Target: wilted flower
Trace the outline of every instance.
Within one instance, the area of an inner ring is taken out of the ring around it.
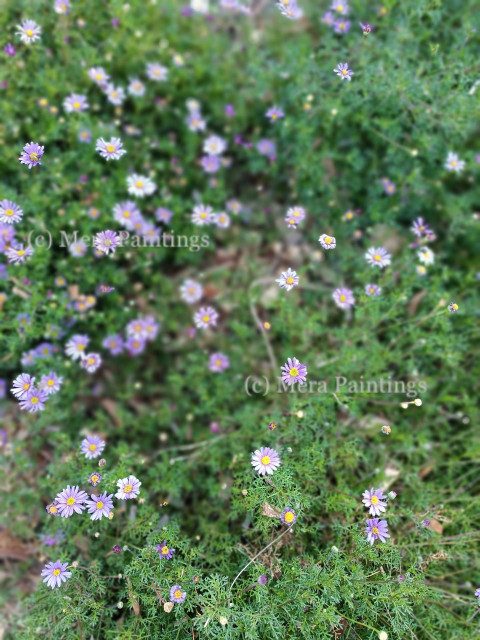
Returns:
[[[263,476],[266,474],[271,475],[281,464],[280,458],[276,450],[268,447],[263,447],[260,449],[255,451],[252,455],[251,464],[258,473],[258,474]]]
[[[382,434],[383,433],[387,435],[390,435],[391,431],[391,427],[387,425],[385,425],[381,427]]]
[[[307,367],[299,362],[297,358],[293,357],[287,359],[287,363],[281,367],[282,375],[282,379],[287,385],[291,385],[297,382],[303,383],[306,379],[307,373]]]
[[[67,571],[68,563],[69,562],[63,563],[59,560],[52,562],[47,563],[41,573],[43,577],[43,582],[53,589],[60,586],[64,582],[72,575],[70,571]]]

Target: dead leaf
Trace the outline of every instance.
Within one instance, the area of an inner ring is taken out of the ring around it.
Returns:
[[[425,296],[427,291],[424,289],[413,296],[413,297],[409,303],[407,309],[409,315],[415,315],[417,311],[418,306],[423,297]]]
[[[68,286],[68,292],[72,300],[76,300],[79,298],[80,294],[79,290],[79,286],[75,284],[76,285],[72,285]]]
[[[443,527],[441,523],[438,520],[432,519],[428,528],[433,530],[436,534],[442,535],[443,533]]]
[[[0,558],[2,559],[23,560],[34,555],[34,550],[32,546],[21,541],[12,535],[8,531],[4,530],[0,532]]]
[[[129,588],[129,597],[132,604],[132,607],[136,616],[140,616],[140,606],[138,601],[131,588],[131,583],[129,578],[127,576],[127,581]]]
[[[272,506],[267,503],[265,503],[262,508],[262,515],[269,517],[272,517],[279,518],[281,514],[280,510]]]
[[[420,479],[424,478],[431,473],[431,472],[435,467],[434,463],[430,463],[426,465],[422,467],[421,467],[418,474]]]
[[[105,410],[112,419],[116,427],[121,425],[121,421],[118,417],[117,412],[117,405],[115,401],[109,398],[102,398],[99,402],[100,404]]]

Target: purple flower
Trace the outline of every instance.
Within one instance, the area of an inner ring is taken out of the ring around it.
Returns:
[[[104,89],[107,97],[108,101],[115,106],[119,106],[122,105],[126,97],[124,89],[121,87],[117,87],[110,83],[108,83]]]
[[[396,186],[394,183],[387,179],[383,179],[382,181],[386,195],[393,195],[396,191]]]
[[[280,288],[284,288],[286,291],[290,291],[294,287],[298,285],[299,281],[299,276],[297,276],[296,272],[289,268],[288,268],[286,272],[282,272],[280,278],[275,280],[279,285]]]
[[[39,386],[47,395],[51,395],[59,391],[64,378],[58,376],[55,372],[51,371],[48,375],[42,375]]]
[[[157,63],[147,63],[146,68],[146,72],[148,77],[153,80],[158,82],[165,81],[167,78],[168,72],[167,68]]]
[[[391,255],[385,248],[381,247],[375,248],[373,247],[368,249],[365,255],[366,261],[372,266],[378,266],[379,268],[383,268],[391,264]]]
[[[223,354],[219,352],[211,354],[209,358],[209,371],[216,372],[220,373],[229,368],[230,364],[228,357]]]
[[[282,379],[287,385],[291,385],[297,382],[303,383],[306,379],[307,373],[307,367],[299,362],[295,357],[287,359],[287,363],[281,367],[282,375]]]
[[[126,327],[126,332],[128,336],[141,339],[145,339],[147,335],[145,324],[144,320],[140,317],[129,322]]]
[[[386,542],[386,538],[389,538],[387,522],[384,520],[380,520],[377,518],[366,520],[366,528],[367,540],[372,546],[376,540],[380,540],[382,542]]]
[[[266,114],[265,114],[267,118],[269,118],[271,122],[274,122],[284,117],[284,113],[283,110],[275,106],[274,106],[267,110]]]
[[[86,346],[87,347],[89,343],[89,337],[85,335],[74,335],[66,344],[65,353],[73,360],[81,359],[85,357]]]
[[[296,4],[296,0],[278,0],[276,6],[284,16],[292,20],[297,20],[301,18],[303,14],[302,9]]]
[[[380,287],[374,284],[367,284],[365,288],[366,295],[369,296],[376,296],[380,295],[381,291]]]
[[[6,43],[8,44],[4,47],[4,51],[7,55],[11,56],[15,56],[16,52],[14,45],[10,43]]]
[[[304,207],[299,206],[296,206],[288,208],[285,220],[287,223],[288,228],[296,228],[297,224],[301,223],[305,219],[306,215]]]
[[[144,334],[146,340],[151,341],[155,339],[157,335],[160,328],[160,324],[155,320],[153,316],[148,316],[143,320],[144,328]]]
[[[203,168],[206,173],[216,173],[220,169],[221,163],[219,156],[215,155],[202,156],[201,163]]]
[[[91,435],[93,436],[88,436],[82,441],[80,446],[81,452],[85,455],[86,459],[94,459],[100,456],[103,451],[105,447],[105,443],[102,439],[95,435]]]
[[[351,76],[355,74],[354,73],[351,69],[348,69],[348,63],[339,63],[336,69],[332,70],[343,80],[347,79],[345,80],[351,81]]]
[[[21,410],[25,410],[32,413],[45,410],[45,402],[47,401],[48,397],[47,393],[41,389],[32,388],[22,400],[20,400],[19,405]]]
[[[424,221],[422,217],[418,217],[413,223],[411,229],[415,235],[419,238],[423,236],[430,236],[434,234],[434,233],[427,225]]]
[[[374,490],[373,487],[369,490],[364,491],[362,503],[368,508],[371,515],[378,516],[386,510],[387,503],[383,502],[388,498],[383,493],[381,489]]]
[[[345,310],[349,308],[355,304],[355,299],[351,290],[345,287],[341,287],[336,289],[333,293],[332,296],[337,307]]]
[[[35,378],[26,373],[22,373],[13,380],[12,385],[11,391],[14,396],[19,400],[26,397],[33,387],[34,385]]]
[[[258,584],[262,586],[266,585],[268,581],[266,574],[262,574],[258,579]]]
[[[46,506],[46,510],[49,515],[52,515],[56,517],[60,517],[60,511],[57,502],[53,502]]]
[[[155,212],[155,216],[158,222],[161,222],[167,224],[169,223],[173,215],[173,213],[169,210],[165,208],[161,207],[158,207]]]
[[[423,522],[421,523],[423,527],[427,527],[426,528],[430,526],[431,522],[429,519],[425,519],[421,521]]]
[[[86,503],[88,513],[92,514],[90,518],[92,520],[98,520],[104,517],[109,517],[113,508],[113,494],[107,495],[106,491],[98,496],[91,494],[91,500],[87,500]]]
[[[145,349],[146,345],[146,341],[144,337],[140,337],[130,336],[125,343],[125,347],[131,356],[134,356],[142,353]]]
[[[175,585],[171,587],[170,592],[170,601],[176,603],[180,604],[184,601],[186,596],[186,592],[182,592],[181,588],[179,585]]]
[[[202,285],[195,281],[190,279],[186,279],[182,284],[180,291],[180,295],[183,300],[189,304],[193,304],[200,300],[203,294],[203,290]]]
[[[114,545],[112,550],[114,554],[120,554],[122,552],[122,548],[118,545]]]
[[[207,307],[202,307],[195,313],[193,318],[195,325],[199,328],[205,329],[211,326],[216,326],[218,318],[218,313],[213,307],[209,306]]]
[[[360,22],[360,25],[364,35],[367,36],[372,31],[372,27],[367,23],[365,25]]]
[[[333,25],[335,21],[335,17],[333,13],[331,11],[327,11],[323,16],[321,20],[322,23],[328,25],[326,26],[331,26]]]
[[[474,592],[474,596],[480,599],[480,588],[479,588]]]
[[[54,11],[59,14],[61,15],[65,15],[69,13],[70,7],[70,0],[55,0],[54,5]]]
[[[108,350],[110,354],[114,356],[118,355],[123,352],[124,346],[123,337],[119,334],[115,334],[106,337],[102,342],[102,346]]]
[[[271,159],[274,159],[276,154],[276,146],[274,142],[267,139],[263,139],[258,142],[256,146],[259,153],[268,157]]]
[[[6,199],[0,201],[0,222],[7,224],[13,224],[20,221],[22,219],[23,213],[22,209],[15,203]]]
[[[89,107],[86,96],[81,94],[72,93],[70,96],[66,97],[63,103],[64,108],[67,113],[78,112],[86,111]]]
[[[123,155],[128,152],[123,148],[123,142],[118,138],[113,137],[110,141],[106,141],[102,138],[99,138],[96,143],[96,151],[98,151],[102,157],[106,159],[107,161],[112,160],[117,160]]]
[[[349,7],[347,2],[345,1],[347,0],[333,0],[331,7],[332,10],[336,11],[341,14],[346,15],[347,15],[349,11]]]
[[[41,165],[41,159],[44,153],[44,147],[35,142],[25,143],[23,150],[18,160],[23,164],[28,165],[29,169],[39,164]]]
[[[107,255],[111,252],[114,253],[116,248],[121,245],[120,237],[118,236],[116,232],[109,230],[108,230],[97,233],[95,236],[93,244],[98,250]]]
[[[127,90],[129,94],[136,97],[140,97],[144,95],[146,88],[144,84],[137,78],[133,78],[130,82],[129,86],[128,86]]]
[[[85,356],[80,362],[80,366],[86,370],[90,373],[93,373],[101,366],[102,362],[101,356],[97,353],[90,353],[85,355]]]
[[[37,25],[35,21],[26,19],[22,21],[21,25],[17,25],[18,31],[15,33],[20,36],[21,41],[27,44],[30,44],[41,38],[41,27]]]
[[[42,542],[44,546],[51,547],[57,544],[59,544],[65,540],[66,536],[62,531],[58,531],[57,533],[52,536],[45,534],[41,534],[39,537],[40,542]]]
[[[200,204],[194,207],[191,217],[192,222],[197,226],[204,226],[212,222],[214,216],[212,207]]]
[[[109,76],[108,75],[103,68],[99,67],[93,67],[88,70],[89,77],[98,85],[102,86],[107,84],[109,80]]]
[[[343,19],[339,19],[335,21],[334,25],[334,29],[335,33],[346,33],[350,30],[351,24],[348,20]]]
[[[267,474],[271,475],[281,464],[281,460],[277,451],[268,447],[263,447],[260,449],[255,451],[252,455],[251,464],[258,473],[258,474],[263,476]]]
[[[41,575],[44,576],[43,582],[53,589],[60,586],[64,582],[72,575],[70,571],[67,571],[68,563],[69,562],[63,563],[59,560],[55,562],[50,562],[46,564],[44,569],[42,570]]]
[[[165,539],[162,545],[158,544],[156,548],[159,554],[160,559],[171,559],[173,556],[175,549],[173,548],[169,548],[166,543]]]
[[[280,517],[283,523],[289,526],[293,525],[296,521],[296,515],[294,510],[290,508],[287,507],[282,513]]]
[[[91,473],[88,479],[89,484],[93,486],[97,486],[100,482],[102,480],[102,476],[101,474],[97,472],[92,472],[94,473]]]
[[[100,294],[107,294],[115,290],[115,288],[108,285],[104,283],[101,283],[98,287],[97,292]]]
[[[215,135],[212,135],[205,139],[203,145],[203,149],[205,153],[209,156],[218,156],[222,154],[227,148],[227,144],[225,140],[219,136]]]
[[[131,475],[125,478],[117,480],[118,491],[115,495],[116,498],[123,500],[136,498],[139,495],[141,483],[135,476]]]
[[[225,107],[225,115],[228,117],[234,117],[235,115],[235,109],[233,105],[229,104],[228,103]]]
[[[452,172],[459,173],[464,169],[465,165],[465,161],[460,160],[457,154],[452,152],[448,152],[447,158],[444,166],[447,170]]]
[[[327,250],[331,250],[336,248],[336,241],[335,237],[327,235],[328,234],[322,234],[319,238],[318,240],[322,247]]]
[[[26,258],[31,256],[35,253],[33,249],[30,245],[24,248],[24,244],[20,244],[14,247],[9,247],[5,250],[5,254],[8,259],[9,263],[16,264],[14,263],[22,264],[25,262]]]
[[[60,512],[61,517],[68,517],[72,516],[74,512],[80,514],[85,508],[85,502],[88,498],[87,493],[79,489],[79,486],[72,486],[68,485],[66,489],[57,494],[55,502]]]

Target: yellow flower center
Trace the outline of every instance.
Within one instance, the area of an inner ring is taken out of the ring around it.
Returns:
[[[286,282],[288,284],[293,284],[294,281],[293,277],[287,277]]]
[[[56,506],[53,505],[49,507],[49,512],[53,514],[57,513],[58,510]]]
[[[95,451],[97,449],[97,445],[92,443],[92,444],[89,445],[89,450],[91,451]]]
[[[271,325],[269,322],[265,322],[264,324],[264,328],[266,329],[270,329]]]
[[[38,154],[36,153],[31,153],[30,155],[30,159],[33,163],[34,162],[38,161]]]
[[[105,246],[111,246],[112,242],[110,239],[106,239],[104,242]]]
[[[372,505],[374,505],[378,504],[379,500],[377,496],[372,496],[370,500]]]
[[[91,365],[95,364],[95,359],[93,358],[88,358],[87,362],[90,366]]]
[[[79,350],[83,350],[85,349],[85,345],[80,343],[80,344],[77,345],[77,349]]]
[[[340,22],[342,23],[339,23],[339,27],[342,29],[346,28],[345,27],[345,23],[344,22]]]
[[[288,511],[284,516],[285,522],[290,523],[294,520],[294,515],[292,512]]]
[[[96,506],[97,509],[102,509],[104,507],[104,503],[100,501],[97,501]]]
[[[124,217],[129,218],[131,215],[129,211],[127,210],[123,212]]]
[[[143,186],[143,182],[141,181],[137,181],[136,183],[136,187],[138,188],[142,188]]]
[[[11,209],[6,209],[5,212],[6,215],[10,217],[14,215],[14,211]]]
[[[376,535],[380,532],[379,531],[378,527],[374,526],[372,530],[372,533]]]
[[[376,261],[380,261],[381,260],[381,256],[377,254],[374,256],[374,260]]]
[[[295,377],[299,375],[298,369],[296,367],[292,367],[289,372],[289,373],[291,377]]]
[[[107,145],[106,149],[109,153],[113,153],[115,150],[115,149],[114,145],[110,144],[108,145]]]
[[[392,185],[388,185],[387,190],[389,192],[393,192],[394,188]]]
[[[340,301],[343,302],[347,301],[346,300],[346,296],[345,295],[341,295],[340,297]]]
[[[29,28],[26,32],[26,35],[30,37],[32,37],[34,34],[32,30],[30,29]]]
[[[221,360],[217,359],[215,362],[216,366],[218,366],[218,367],[222,365],[222,364]]]
[[[182,592],[180,590],[176,590],[174,593],[174,597],[178,599],[180,599],[182,596]]]
[[[210,317],[209,315],[205,315],[204,317],[203,315],[203,321],[206,323],[210,322]]]
[[[99,81],[103,79],[103,76],[100,74],[96,74],[96,76],[95,76],[98,81],[99,79]]]
[[[452,160],[451,163],[451,167],[455,167],[457,166],[457,162],[454,160]]]
[[[458,306],[455,302],[453,305],[452,303],[452,307],[454,310],[458,310],[459,307]]]
[[[73,103],[73,108],[77,110],[80,109],[80,103],[77,101]]]
[[[60,575],[61,572],[60,569],[56,568],[58,569],[54,569],[53,574],[53,575],[57,576]]]
[[[39,398],[35,396],[33,397],[32,397],[30,401],[32,405],[33,404],[37,404],[39,402]]]
[[[131,493],[133,488],[131,484],[127,484],[126,486],[125,484],[124,490],[123,488],[124,493]]]
[[[343,5],[339,5],[338,4],[337,9],[339,12],[343,12]]]
[[[332,242],[332,238],[327,236],[328,237],[324,238],[324,242],[327,244],[330,244]]]
[[[342,75],[347,75],[347,70],[345,69],[342,70]]]
[[[93,483],[97,483],[99,479],[99,476],[97,475],[93,475],[92,477],[91,475],[91,480]]]
[[[25,390],[28,390],[30,387],[30,383],[26,383],[23,385],[23,389]]]
[[[74,505],[76,501],[75,498],[71,497],[70,496],[67,500],[67,505],[70,506]]]
[[[163,546],[165,547],[162,547],[161,551],[162,555],[167,555],[169,552],[169,550],[167,546]]]
[[[261,459],[261,463],[264,465],[268,465],[270,462],[270,457],[268,456],[263,456]]]
[[[54,380],[50,379],[47,382],[47,386],[51,387],[54,386]]]

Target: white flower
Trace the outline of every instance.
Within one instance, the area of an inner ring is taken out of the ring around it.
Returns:
[[[156,189],[156,185],[147,177],[137,174],[133,174],[127,178],[127,188],[129,193],[136,196],[141,197],[147,195],[151,195]]]
[[[452,171],[458,173],[460,173],[464,169],[465,165],[465,161],[460,160],[457,154],[453,152],[448,152],[447,158],[444,166],[448,171]]]
[[[297,276],[296,272],[289,268],[288,267],[287,271],[282,273],[280,278],[276,280],[280,288],[285,288],[288,292],[294,287],[298,285],[299,281],[299,277]]]
[[[429,248],[427,247],[423,247],[423,248],[419,250],[417,254],[418,258],[422,264],[426,265],[427,266],[434,264],[434,255],[433,251]]]
[[[206,154],[215,156],[220,155],[224,152],[227,146],[225,140],[218,136],[212,135],[205,139],[203,146],[203,149]]]
[[[112,138],[108,141],[106,141],[102,138],[99,138],[96,143],[96,151],[98,151],[102,157],[106,159],[107,161],[112,160],[117,160],[123,155],[128,152],[123,148],[123,142],[118,138]]]

